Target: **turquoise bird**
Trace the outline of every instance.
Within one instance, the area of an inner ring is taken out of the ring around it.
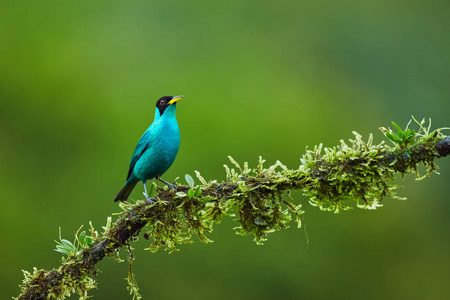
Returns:
[[[145,132],[140,139],[136,147],[132,156],[125,186],[119,192],[115,197],[115,201],[125,201],[139,181],[143,182],[145,192],[143,193],[147,200],[153,203],[147,192],[146,181],[155,178],[171,187],[174,187],[160,177],[167,171],[174,161],[178,153],[180,142],[180,133],[175,114],[177,102],[185,96],[164,96],[157,101],[156,105],[154,121]]]

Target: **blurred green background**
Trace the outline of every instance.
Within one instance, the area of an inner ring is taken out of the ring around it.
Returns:
[[[367,137],[373,131],[377,143],[384,138],[377,127],[389,126],[392,119],[404,127],[411,116],[432,118],[434,127],[450,126],[448,115],[450,107],[450,6],[448,1],[229,1],[5,1],[0,6],[0,166],[2,247],[1,252],[0,299],[18,295],[23,269],[30,270],[34,267],[50,269],[59,265],[60,254],[53,250],[60,225],[64,238],[71,239],[78,227],[91,221],[99,232],[108,215],[119,210],[113,199],[124,183],[130,157],[138,139],[153,119],[155,101],[163,95],[184,94],[176,111],[183,139],[177,159],[164,178],[170,181],[198,169],[206,179],[224,179],[223,165],[229,155],[254,166],[260,154],[271,164],[278,159],[291,168],[297,168],[306,146],[312,147],[321,142],[328,146],[338,145],[340,139],[349,139],[353,129]],[[141,250],[150,244],[143,239],[136,243],[134,270],[144,299],[450,299],[450,249],[449,226],[450,160],[442,158],[439,162],[441,174],[419,182],[411,175],[399,182],[406,187],[399,192],[407,201],[385,199],[384,207],[376,211],[354,210],[336,215],[310,207],[300,192],[294,195],[297,202],[305,204],[304,228],[275,233],[264,246],[256,246],[251,238],[234,235],[234,220],[224,220],[210,236],[215,242],[207,245],[197,241],[170,255],[164,250],[154,254]],[[126,289],[127,264],[106,259],[99,264],[99,288],[91,293],[96,299],[131,299]],[[142,185],[138,185],[131,197],[141,198]]]

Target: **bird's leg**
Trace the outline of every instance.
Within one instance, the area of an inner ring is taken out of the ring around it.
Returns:
[[[143,195],[145,196],[147,201],[151,203],[149,204],[153,204],[156,202],[151,198],[150,198],[147,192],[146,183],[147,182],[143,182],[144,186],[145,193],[144,191]]]
[[[168,182],[159,177],[157,179],[162,182],[166,184],[169,188],[170,189],[174,189],[178,188],[175,186],[177,185],[171,184]]]

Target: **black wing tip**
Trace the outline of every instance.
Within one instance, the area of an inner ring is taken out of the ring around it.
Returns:
[[[127,181],[127,183],[125,185],[118,193],[115,197],[114,202],[122,201],[126,201],[134,188],[138,181],[139,180],[133,180],[131,181]]]
[[[115,202],[117,202],[122,201],[122,202],[127,200],[129,195],[128,191],[125,188],[123,189],[115,196],[114,201]],[[130,192],[131,194],[131,191]]]

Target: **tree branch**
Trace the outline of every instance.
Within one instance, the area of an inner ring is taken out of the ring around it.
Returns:
[[[366,143],[357,132],[354,139],[350,141],[350,145],[341,140],[340,145],[332,148],[324,148],[320,145],[311,150],[307,150],[298,169],[292,171],[279,162],[265,169],[261,156],[257,168],[250,169],[247,163],[241,166],[230,157],[233,168],[226,166],[227,180],[220,183],[216,181],[206,182],[196,170],[196,174],[201,184],[197,185],[187,178],[189,185],[177,185],[176,189],[157,188],[155,197],[158,201],[154,205],[144,200],[133,203],[121,203],[122,212],[114,224],[104,227],[105,231],[101,236],[91,227],[91,235],[87,238],[77,234],[75,244],[61,239],[59,251],[67,254],[59,268],[48,271],[34,269],[33,273],[26,272],[21,294],[17,299],[63,299],[73,293],[78,293],[81,299],[87,298],[87,291],[95,287],[96,264],[106,256],[118,258],[117,250],[131,242],[145,228],[144,238],[153,240],[148,250],[155,251],[162,247],[174,252],[179,244],[190,243],[192,235],[198,235],[203,242],[210,242],[205,234],[211,232],[213,223],[219,223],[224,215],[237,216],[240,226],[237,233],[241,235],[254,234],[256,243],[262,244],[272,232],[287,228],[293,216],[300,228],[301,205],[292,203],[289,192],[300,189],[309,199],[310,204],[324,210],[338,212],[351,208],[346,202],[355,200],[359,208],[374,209],[382,205],[382,199],[387,196],[398,198],[395,193],[396,186],[389,183],[397,173],[403,175],[413,172],[418,178],[424,178],[436,171],[435,159],[450,155],[450,138],[442,135],[439,130],[430,133],[429,128],[424,128],[421,122],[419,134],[408,135],[406,130],[393,135],[391,131],[383,128],[387,137],[396,143],[394,147],[389,147],[382,143],[373,146],[371,135]],[[427,167],[427,175],[420,177],[417,168],[421,164]],[[139,298],[137,286],[131,282],[130,291]]]

